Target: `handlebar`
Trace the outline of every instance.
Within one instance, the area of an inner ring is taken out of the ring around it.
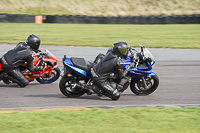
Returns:
[[[129,50],[131,54],[131,56],[129,56],[130,58],[136,61],[138,60],[138,54],[137,56],[138,52],[138,51],[130,47]]]
[[[136,69],[139,63],[139,52],[133,48],[130,47],[129,50],[131,54],[131,56],[129,56],[133,61],[134,62],[130,63],[130,66],[136,67]]]

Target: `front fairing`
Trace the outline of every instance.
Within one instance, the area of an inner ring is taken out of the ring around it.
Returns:
[[[51,64],[55,69],[57,66],[57,60],[55,56],[48,50],[41,48],[40,50],[39,48],[38,56],[42,55],[43,62],[47,62],[51,63]]]
[[[139,63],[129,70],[128,74],[133,77],[138,78],[148,75],[150,75],[152,72],[152,66],[151,61],[154,61],[153,57],[153,56],[147,48],[143,47],[142,46],[141,52],[136,54],[135,55],[133,59],[133,55],[131,55],[126,59],[122,59],[123,64],[123,68],[125,68],[127,64],[128,65],[133,62],[137,62],[135,61],[137,60],[141,61]],[[142,56],[142,58],[139,59],[139,54],[141,58]],[[149,60],[152,59],[153,59],[153,60]]]
[[[149,75],[152,73],[151,69],[145,68],[140,68],[142,69],[138,68],[134,67],[135,68],[130,69],[128,73],[128,75],[132,76],[130,77],[138,78]]]
[[[129,70],[128,75],[131,75],[129,76],[137,78],[148,75],[152,73],[151,69],[152,71],[152,69],[151,65],[147,62],[147,67],[141,67],[143,68],[138,67],[134,67]],[[123,63],[123,68],[125,68],[125,66],[130,64],[132,61],[130,58],[127,58],[127,60],[122,59]]]
[[[135,69],[139,70],[148,71],[152,69],[152,67],[150,63],[148,62],[146,62],[146,65],[148,66],[144,67],[137,66],[137,68],[135,67],[131,69]],[[123,63],[123,69],[132,62],[134,62],[134,60],[132,60],[132,59],[128,57],[127,59],[121,59]]]

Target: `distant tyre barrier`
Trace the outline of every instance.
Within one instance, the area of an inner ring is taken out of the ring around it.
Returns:
[[[34,23],[35,21],[35,16],[31,15],[21,14],[0,14],[0,22],[7,23]]]
[[[42,16],[43,18],[43,23],[68,23],[87,24],[200,24],[200,14],[195,14],[191,15],[184,15],[164,16],[129,16],[125,17],[121,16],[117,17],[110,17],[94,16],[74,15],[46,15]],[[0,14],[0,22],[7,23],[35,23],[35,17],[34,15],[18,14]]]

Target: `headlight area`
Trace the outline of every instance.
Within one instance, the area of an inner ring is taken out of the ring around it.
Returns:
[[[155,68],[155,61],[152,60],[150,63],[153,69],[154,66]]]
[[[152,67],[152,69],[155,65],[155,60],[150,59],[152,58],[147,58],[146,61],[149,62],[149,63]]]

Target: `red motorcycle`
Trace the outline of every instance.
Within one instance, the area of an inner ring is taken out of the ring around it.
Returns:
[[[23,74],[29,81],[29,82],[34,81],[35,78],[39,83],[44,84],[46,84],[51,83],[55,81],[59,78],[60,74],[60,70],[57,65],[57,60],[53,54],[49,51],[45,49],[40,48],[37,53],[35,53],[33,62],[33,66],[42,65],[44,65],[45,66],[42,71],[38,71],[30,72],[27,67],[27,63],[25,63],[19,67],[19,68]],[[0,74],[2,74],[4,73],[4,69],[2,67],[0,62]]]

